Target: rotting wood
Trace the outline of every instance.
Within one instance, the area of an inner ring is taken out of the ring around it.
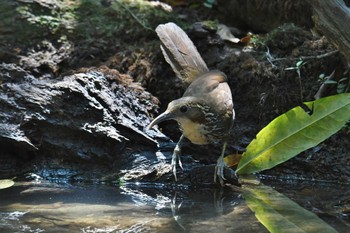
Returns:
[[[343,0],[326,1],[322,0],[312,0],[309,2],[313,5],[314,13],[313,19],[315,23],[316,28],[325,35],[328,40],[338,48],[341,53],[345,56],[348,61],[350,61],[350,32],[349,28],[350,16],[350,8],[346,6]]]

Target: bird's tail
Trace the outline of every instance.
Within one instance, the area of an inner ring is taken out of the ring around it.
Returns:
[[[208,67],[197,50],[197,49],[191,40],[183,30],[174,23],[168,23],[166,24],[161,24],[156,28],[156,32],[162,43],[161,48],[164,56],[166,60],[171,66],[173,70],[176,74],[182,81],[184,86],[186,87],[195,79],[199,76],[209,71]]]

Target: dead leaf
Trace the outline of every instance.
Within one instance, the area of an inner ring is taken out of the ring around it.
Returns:
[[[231,32],[229,28],[225,25],[221,24],[219,24],[218,23],[217,28],[218,26],[217,33],[221,38],[221,39],[232,42],[233,43],[239,43],[240,41],[240,39],[235,37]]]
[[[253,35],[250,33],[249,32],[246,36],[240,39],[240,42],[246,44],[250,43],[251,40]]]
[[[242,154],[238,154],[239,153],[235,154],[231,154],[225,157],[224,160],[227,166],[232,168],[236,168],[242,156]]]
[[[13,180],[9,179],[3,179],[1,180],[0,178],[0,189],[3,189],[8,188],[14,185],[15,182]]]

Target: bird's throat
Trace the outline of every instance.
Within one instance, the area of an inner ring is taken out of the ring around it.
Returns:
[[[210,143],[208,140],[207,135],[209,132],[205,129],[205,125],[200,123],[194,122],[187,118],[183,118],[181,119],[177,119],[178,122],[184,136],[188,139],[194,144],[201,145],[209,144]]]

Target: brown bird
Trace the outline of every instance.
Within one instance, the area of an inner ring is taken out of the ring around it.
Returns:
[[[223,145],[221,154],[217,161],[217,164],[215,168],[214,181],[219,177],[219,181],[223,186],[225,164],[223,160],[229,134],[233,124],[235,116],[231,91],[227,82],[227,78],[225,74],[219,71],[209,71],[207,67],[192,42],[182,30],[172,23],[158,26],[156,30],[163,43],[162,51],[166,59],[171,65],[177,75],[184,80],[184,83],[191,82],[182,97],[169,103],[166,111],[153,120],[146,128],[149,129],[163,121],[172,119],[178,122],[182,134],[174,150],[171,163],[174,175],[176,180],[176,165],[179,160],[179,165],[182,169],[182,164],[180,159],[181,151],[181,146],[184,138],[189,139],[192,143],[200,145],[219,143]]]

